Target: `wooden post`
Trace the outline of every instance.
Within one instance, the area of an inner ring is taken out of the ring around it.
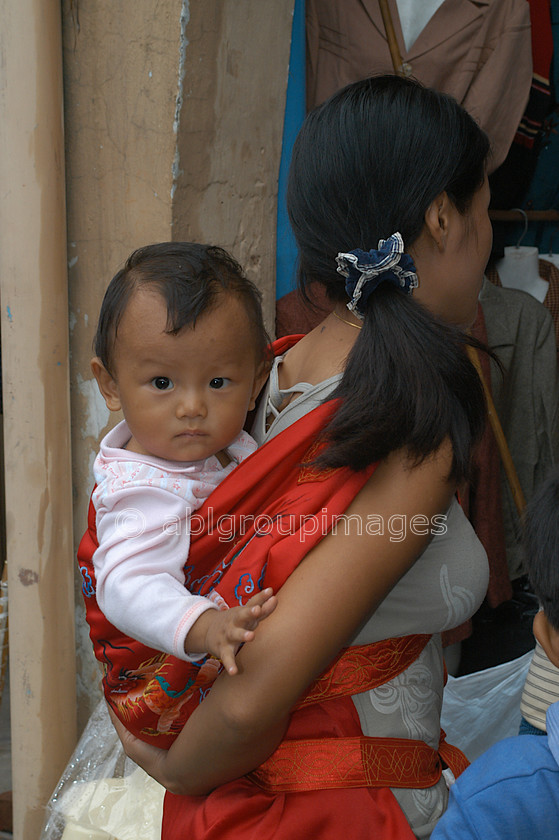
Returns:
[[[0,53],[3,62],[0,77],[0,289],[5,453],[7,554],[10,606],[10,668],[14,837],[18,840],[38,840],[44,817],[44,807],[76,742],[75,662],[68,352],[68,328],[61,41],[61,10],[59,0],[0,0]]]

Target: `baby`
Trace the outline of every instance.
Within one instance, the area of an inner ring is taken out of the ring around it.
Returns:
[[[256,594],[246,605],[225,609],[223,603],[189,593],[185,586],[185,567],[189,550],[191,515],[238,463],[252,453],[257,445],[242,427],[268,374],[268,339],[262,317],[259,291],[244,275],[239,265],[221,248],[190,243],[172,242],[147,246],[134,252],[110,283],[102,303],[91,368],[109,411],[122,411],[124,418],[103,440],[94,467],[96,486],[93,494],[99,547],[93,557],[97,586],[97,602],[108,620],[125,634],[151,647],[191,662],[210,654],[220,659],[229,674],[236,674],[235,654],[241,644],[250,641],[259,622],[272,613],[277,601],[270,588]]]

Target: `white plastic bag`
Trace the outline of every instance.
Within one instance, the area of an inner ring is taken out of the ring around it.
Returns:
[[[449,676],[444,692],[441,723],[449,743],[460,748],[471,762],[496,742],[518,734],[521,717],[520,710],[520,700],[533,651],[529,651],[519,658],[488,669],[456,678]]]
[[[94,712],[47,806],[47,819],[39,840],[160,840],[164,789],[126,757],[109,717],[105,701],[101,700]]]

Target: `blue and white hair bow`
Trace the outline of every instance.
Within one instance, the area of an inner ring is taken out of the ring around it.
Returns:
[[[351,299],[347,305],[348,309],[360,317],[364,317],[364,305],[374,290],[383,282],[390,282],[409,295],[418,285],[417,273],[412,258],[404,252],[404,244],[401,234],[397,232],[385,240],[379,240],[377,250],[364,251],[357,249],[347,253],[339,253],[336,259],[338,266],[337,271],[346,277],[345,287],[348,295]]]

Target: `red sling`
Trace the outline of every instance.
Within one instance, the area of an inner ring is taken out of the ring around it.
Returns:
[[[395,800],[385,786],[429,786],[441,775],[438,753],[418,741],[375,745],[361,735],[358,716],[349,695],[383,683],[407,668],[426,644],[428,636],[416,636],[347,649],[309,690],[296,709],[285,740],[267,762],[247,777],[200,798],[167,796],[163,828],[165,840],[193,837],[244,837],[244,795],[250,796],[252,817],[258,812],[255,796],[282,798],[283,806],[298,819],[327,787],[346,788],[330,794],[329,805],[333,810],[320,837],[334,837],[340,826],[338,798],[355,811],[365,809],[368,834],[377,826],[383,839],[413,837]],[[186,586],[192,593],[222,598],[230,606],[248,601],[253,593],[270,585],[277,591],[308,552],[328,533],[374,471],[374,464],[357,474],[346,468],[317,471],[312,462],[318,450],[316,442],[337,404],[333,400],[314,410],[252,454],[216,488],[198,513],[206,524],[202,533],[192,532],[189,558],[185,565]],[[152,650],[122,634],[104,618],[96,602],[92,557],[96,547],[95,510],[90,506],[87,531],[78,550],[87,617],[96,656],[103,665],[105,697],[130,731],[144,740],[167,749],[210,687],[220,668],[214,659],[195,665]],[[380,746],[401,759],[398,772],[378,774]],[[274,828],[274,837],[290,837],[290,821],[283,810]],[[347,768],[331,774],[332,755],[347,757]],[[294,342],[292,337],[275,342],[274,351],[281,354]],[[268,821],[274,812],[265,807]],[[259,786],[271,793],[257,793]],[[384,664],[379,678],[379,662]]]
[[[357,474],[347,468],[318,471],[311,463],[317,451],[316,441],[336,406],[333,400],[317,408],[248,457],[212,493],[198,512],[197,522],[204,520],[206,528],[202,533],[192,532],[189,557],[185,565],[186,586],[191,593],[222,598],[228,606],[244,603],[257,591],[271,585],[276,592],[304,557],[331,529],[337,518],[341,516],[374,470],[374,464]],[[78,562],[82,576],[87,618],[96,657],[104,666],[103,685],[106,699],[129,729],[141,738],[162,747],[168,747],[217,675],[218,663],[210,658],[201,664],[185,662],[153,650],[125,636],[106,620],[97,604],[92,556],[97,546],[94,507],[90,504],[87,531],[78,548]],[[276,343],[274,349],[279,352],[290,343],[284,339]]]

